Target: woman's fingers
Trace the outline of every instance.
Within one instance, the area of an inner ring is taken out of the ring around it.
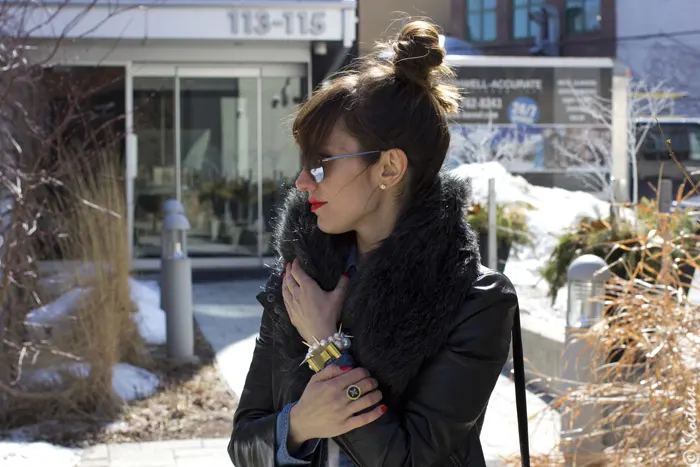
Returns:
[[[387,409],[385,405],[379,405],[372,410],[349,417],[343,425],[344,434],[348,432],[371,423],[377,420],[385,413]]]
[[[300,287],[292,275],[287,272],[283,277],[282,283],[283,287],[283,290],[288,290],[293,297],[297,292]]]
[[[347,411],[348,417],[358,414],[368,409],[373,407],[381,402],[383,398],[383,395],[380,390],[372,390],[371,392],[365,393],[358,399],[349,403],[347,407]]]
[[[363,368],[354,368],[328,381],[332,386],[331,390],[347,398],[346,391],[348,387],[370,377],[369,372]]]
[[[301,266],[299,258],[295,258],[291,264],[290,272],[289,270],[287,275],[291,275],[299,286],[310,285],[316,282],[308,276]]]
[[[375,390],[378,386],[378,382],[373,378],[369,377],[361,380],[354,384],[356,386],[360,389],[361,395],[367,394]]]

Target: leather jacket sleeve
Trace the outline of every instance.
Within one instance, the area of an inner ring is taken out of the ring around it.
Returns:
[[[443,350],[427,363],[408,390],[408,400],[401,411],[389,409],[378,420],[339,437],[354,462],[362,467],[375,466],[393,467],[406,466],[430,466],[447,464],[450,455],[467,442],[469,434],[483,413],[508,355],[514,313],[518,313],[518,302],[514,288],[506,277],[499,273],[489,272],[479,277],[475,282],[458,316],[454,327]]]
[[[234,416],[233,431],[228,447],[228,452],[234,466],[274,467],[276,451],[275,437],[277,413],[274,409],[271,379],[272,375],[272,354],[273,350],[272,339],[272,320],[268,311],[264,309],[259,335],[256,344],[251,364],[237,410]]]

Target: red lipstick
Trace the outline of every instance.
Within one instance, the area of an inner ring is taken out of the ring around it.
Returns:
[[[309,199],[309,202],[311,206],[311,212],[314,212],[327,203],[317,200],[313,199]]]

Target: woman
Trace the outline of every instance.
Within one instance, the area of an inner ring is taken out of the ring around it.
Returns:
[[[303,169],[282,210],[275,236],[280,260],[259,298],[264,308],[259,337],[234,422],[228,454],[236,467],[259,467],[293,465],[332,466],[451,466],[486,465],[478,438],[488,400],[506,360],[518,301],[509,279],[480,265],[476,236],[464,220],[468,191],[465,182],[440,173],[450,142],[446,116],[458,109],[458,90],[440,81],[451,76],[435,26],[416,20],[404,26],[392,44],[392,58],[363,58],[356,70],[339,75],[312,96],[297,113],[292,132],[303,153]]]

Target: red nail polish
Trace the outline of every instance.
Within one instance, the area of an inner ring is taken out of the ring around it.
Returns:
[[[388,407],[386,405],[382,405],[381,408],[381,412],[384,413],[388,410]]]
[[[339,368],[343,371],[348,371],[352,369],[352,367],[350,366],[342,366]]]
[[[349,278],[349,273],[345,272],[342,274],[342,275],[347,278]]]
[[[284,279],[286,275],[286,273],[282,273],[282,277],[281,275],[282,279]]]

